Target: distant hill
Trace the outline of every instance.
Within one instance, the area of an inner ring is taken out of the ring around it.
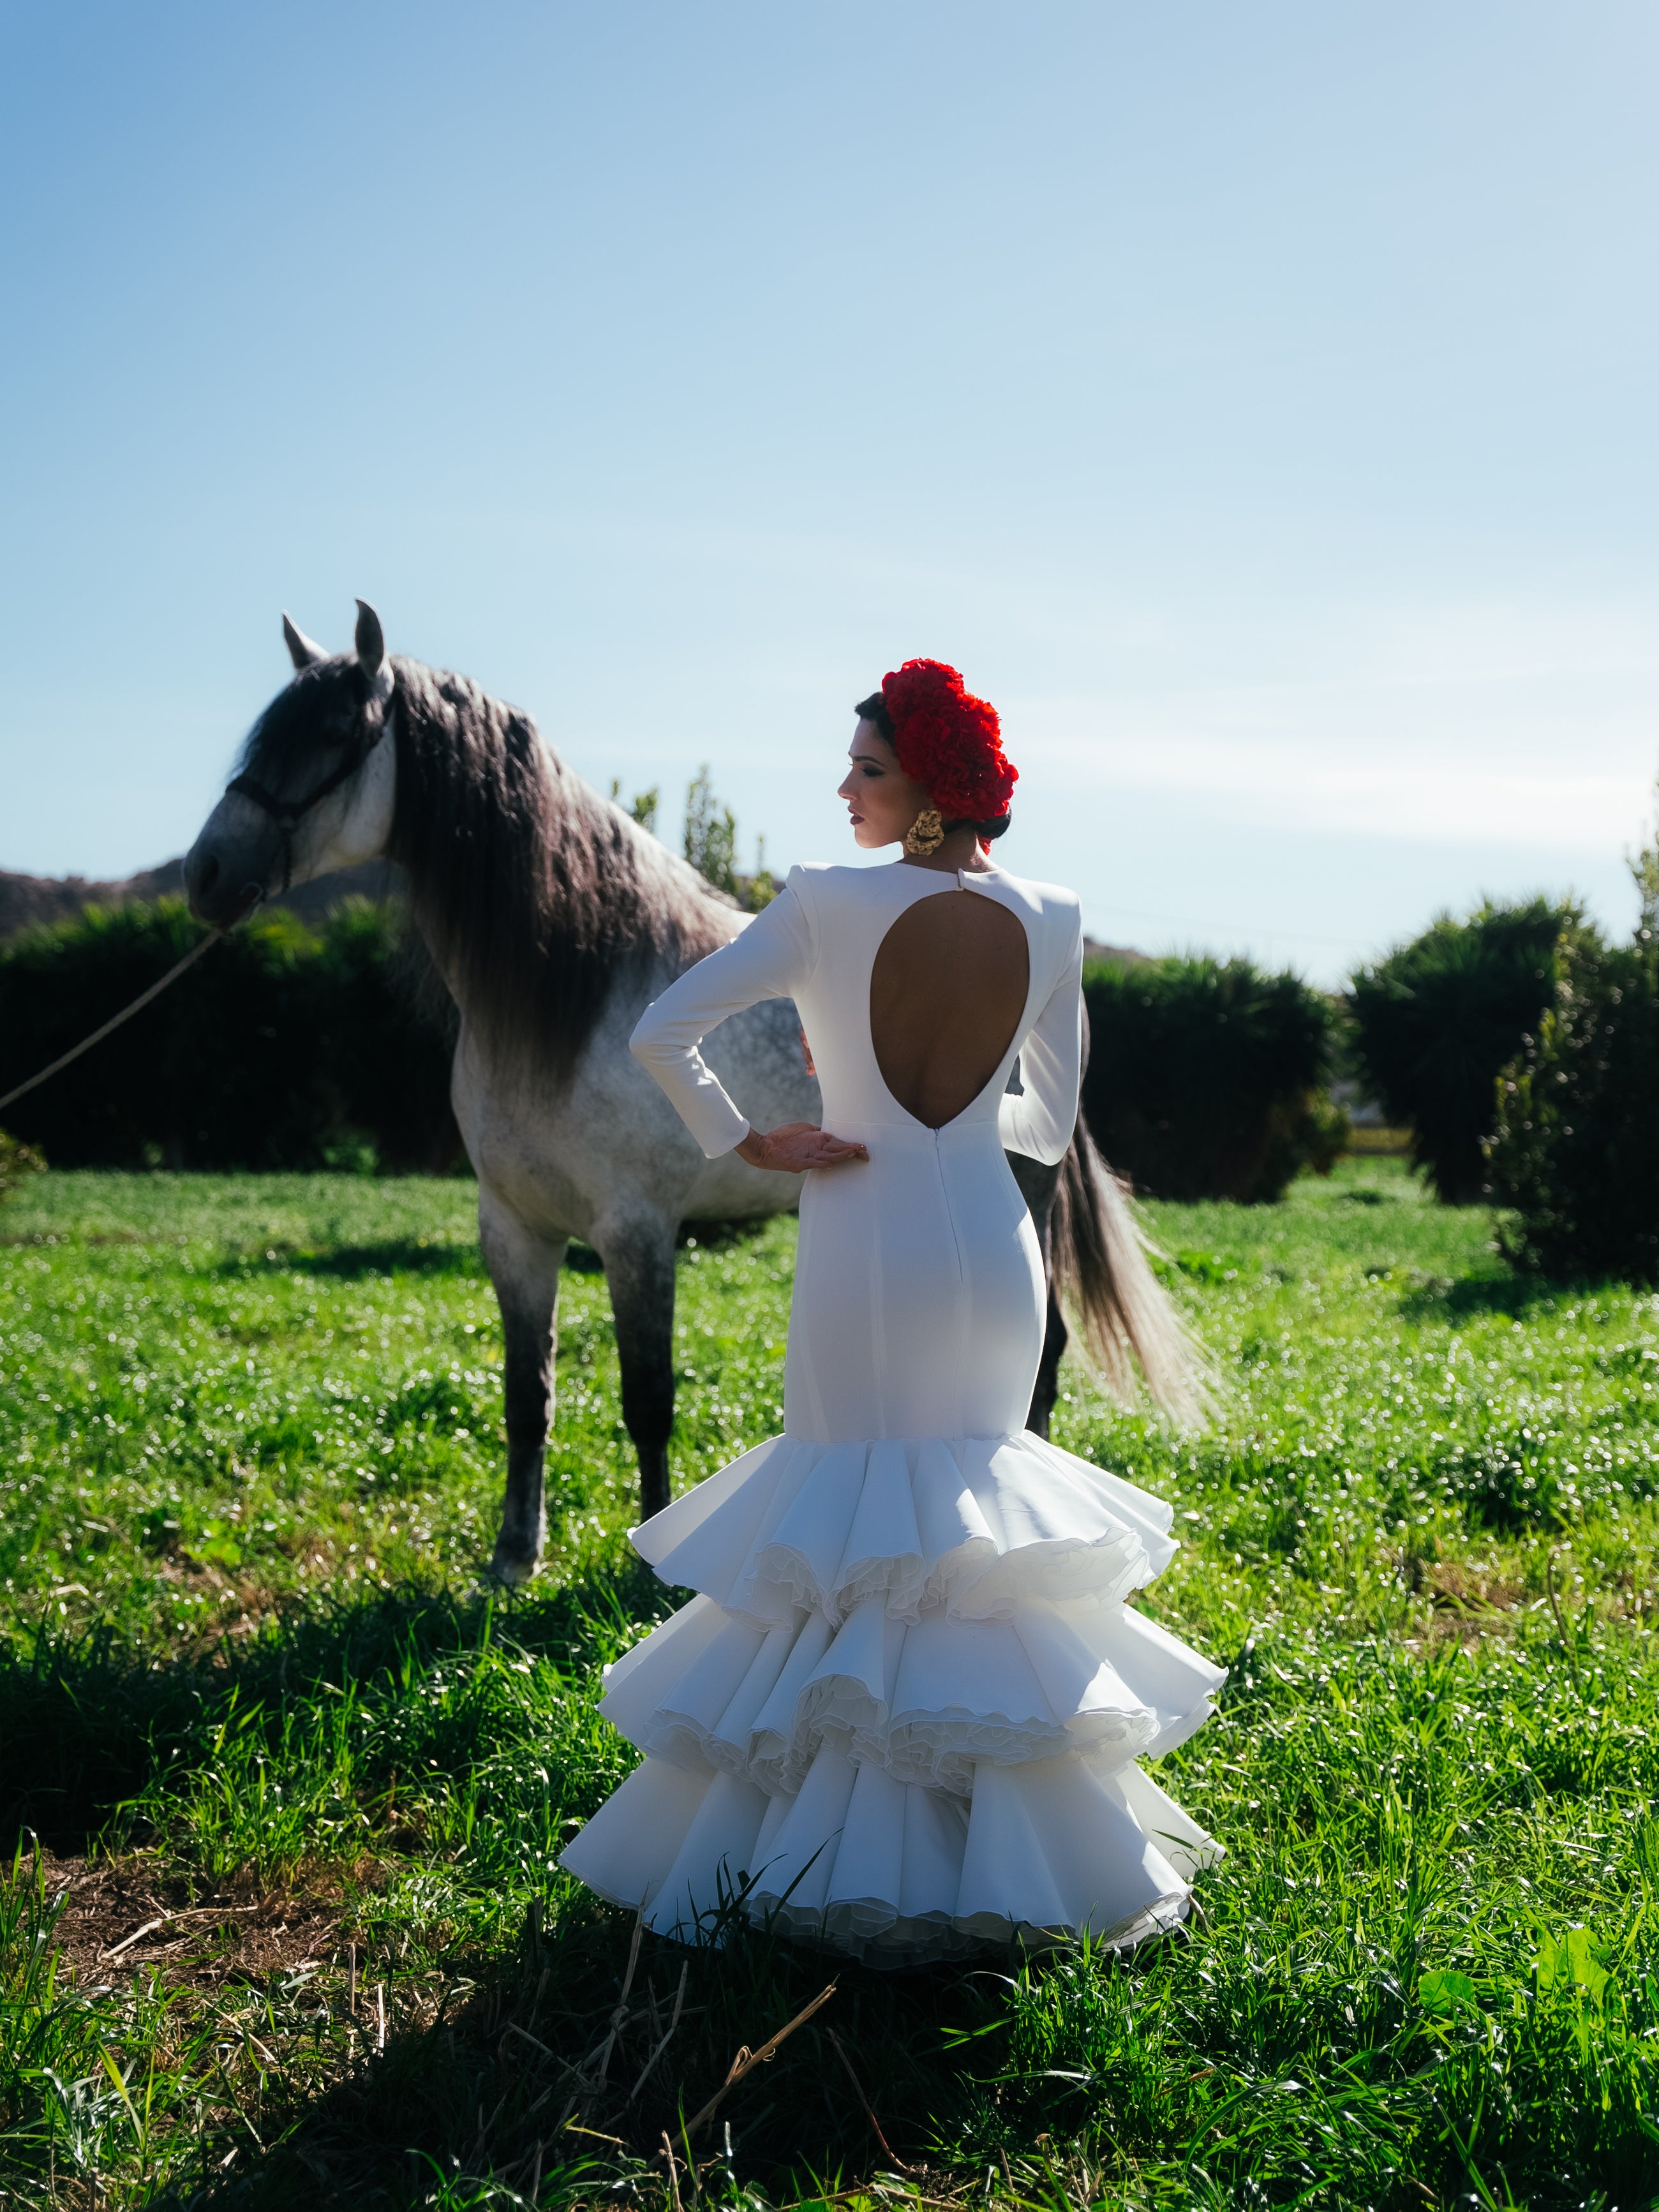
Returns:
[[[175,859],[121,880],[89,879],[74,876],[54,879],[0,870],[0,941],[31,927],[76,917],[88,905],[116,906],[183,894],[182,859]],[[307,922],[317,922],[345,897],[356,895],[380,900],[399,893],[403,873],[391,862],[375,861],[325,877],[266,902],[290,909]]]
[[[1145,963],[1152,957],[1137,950],[1106,945],[1085,936],[1084,944],[1085,962],[1109,961],[1128,966]]]

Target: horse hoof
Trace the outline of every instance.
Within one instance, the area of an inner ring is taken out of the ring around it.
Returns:
[[[489,1572],[490,1577],[510,1586],[519,1586],[529,1583],[539,1571],[540,1563],[538,1559],[506,1552],[498,1548],[490,1560]]]

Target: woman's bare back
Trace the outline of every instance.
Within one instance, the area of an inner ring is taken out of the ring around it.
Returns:
[[[959,890],[919,898],[891,925],[878,948],[870,979],[870,1027],[873,1053],[884,1083],[902,1108],[927,1127],[940,1128],[968,1108],[990,1081],[1018,1030],[1030,988],[1030,951],[1025,931],[1017,915],[994,899]]]

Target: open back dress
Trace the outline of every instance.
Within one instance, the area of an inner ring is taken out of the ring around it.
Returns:
[[[1018,1937],[1036,1942],[1082,1931],[1127,1946],[1183,1917],[1194,1874],[1220,1850],[1139,1764],[1182,1741],[1206,1718],[1224,1674],[1124,1601],[1172,1559],[1171,1507],[1024,1428],[1045,1331],[1046,1290],[1040,1246],[1004,1147],[1054,1164],[1073,1137],[1080,1079],[1080,915],[1074,895],[994,870],[955,872],[899,864],[801,868],[736,939],[684,973],[643,1015],[632,1043],[711,1158],[741,1142],[750,1126],[697,1051],[717,1024],[765,997],[795,1001],[821,1085],[824,1128],[869,1155],[805,1176],[785,1374],[785,1427],[645,1522],[632,1541],[665,1583],[700,1593],[608,1669],[602,1711],[646,1757],[565,1850],[562,1866],[662,1932],[690,1939],[732,1907],[872,1964],[908,1965]],[[923,1036],[932,1003],[962,1012],[963,971],[939,962],[962,907],[916,916],[921,902],[962,894],[997,902],[1024,934],[1024,1006],[999,944],[1006,1045],[966,1024],[957,1061],[983,1085],[939,1127],[908,1110],[883,1074],[928,1056],[950,1076],[952,1039]],[[885,1035],[872,1030],[872,1001],[890,1012]]]

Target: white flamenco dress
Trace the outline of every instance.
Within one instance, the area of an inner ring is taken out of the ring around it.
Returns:
[[[907,1966],[1017,1936],[1034,1943],[1080,1931],[1126,1946],[1183,1917],[1194,1874],[1221,1853],[1139,1764],[1182,1741],[1203,1723],[1224,1674],[1124,1601],[1172,1559],[1171,1508],[1024,1427],[1042,1344],[1046,1297],[1040,1246],[1003,1148],[1055,1163],[1071,1140],[1079,1089],[1081,930],[1075,896],[995,871],[957,874],[905,865],[792,869],[785,890],[732,942],[690,969],[647,1011],[632,1042],[710,1158],[729,1151],[750,1127],[696,1050],[708,1030],[762,998],[793,998],[811,1046],[828,1131],[867,1146],[869,1158],[805,1178],[786,1369],[784,1432],[750,1450],[633,1532],[634,1544],[665,1581],[700,1593],[609,1669],[602,1712],[647,1755],[563,1852],[562,1866],[659,1931],[692,1940],[731,1899],[793,1936],[880,1965]],[[964,1112],[937,1129],[908,1115],[883,1082],[870,1030],[871,972],[885,933],[916,900],[961,890],[1000,902],[1025,927],[1030,979],[1024,1013],[998,1071]],[[1018,1057],[1022,1092],[1006,1090]]]

